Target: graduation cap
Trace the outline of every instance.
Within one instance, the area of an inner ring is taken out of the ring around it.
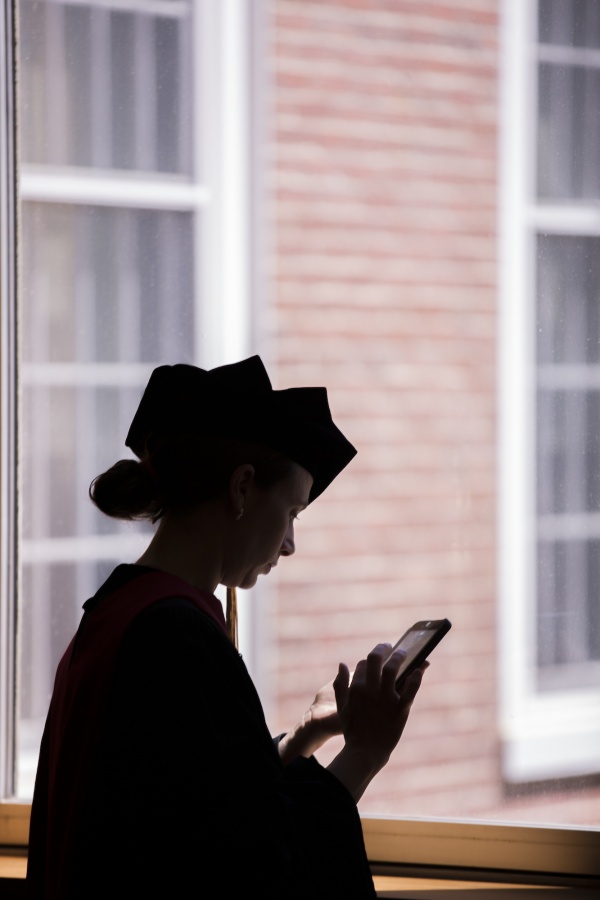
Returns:
[[[262,360],[256,355],[239,362],[205,370],[188,364],[164,365],[155,369],[152,373],[130,427],[125,443],[140,459],[145,451],[145,443],[149,435],[203,434],[257,443],[284,454],[307,470],[314,477],[309,502],[318,497],[358,452],[333,422],[325,387],[300,387],[274,391]]]

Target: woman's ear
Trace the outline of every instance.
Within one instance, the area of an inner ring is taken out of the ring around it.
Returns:
[[[238,466],[231,475],[229,485],[229,497],[233,513],[236,518],[241,518],[246,504],[249,492],[254,482],[255,468],[250,463]]]

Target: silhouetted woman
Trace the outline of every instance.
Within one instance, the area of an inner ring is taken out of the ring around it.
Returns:
[[[370,780],[385,766],[402,733],[423,672],[417,671],[398,695],[394,679],[403,654],[390,654],[390,644],[379,644],[350,672],[342,663],[334,681],[321,690],[299,723],[284,736],[271,737],[256,690],[235,644],[235,587],[248,588],[294,550],[294,521],[298,513],[315,500],[357,452],[332,421],[325,388],[274,390],[259,356],[208,371],[188,365],[160,366],[151,375],[125,442],[138,459],[121,460],[91,483],[90,498],[110,517],[159,523],[148,547],[136,563],[119,565],[85,606],[80,626],[59,665],[42,743],[32,808],[27,884],[28,900],[89,900],[110,898],[257,897],[262,898],[375,898],[356,804]],[[345,745],[326,768],[311,756],[329,737],[342,733]],[[228,587],[228,622],[214,593],[219,584]]]

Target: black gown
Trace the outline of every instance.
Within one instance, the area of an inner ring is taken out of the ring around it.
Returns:
[[[268,731],[260,701],[244,662],[223,630],[224,625],[173,590],[135,615],[125,633],[101,686],[94,682],[78,713],[93,739],[71,742],[69,761],[59,790],[52,773],[64,747],[50,736],[57,720],[70,716],[65,703],[49,708],[33,800],[27,879],[27,900],[93,900],[112,897],[151,898],[215,897],[306,898],[375,898],[358,811],[347,789],[314,758],[300,758],[283,768],[275,741]],[[110,596],[134,594],[139,577],[153,578],[153,569],[121,564],[84,608],[85,612],[74,642],[70,666],[86,653],[83,636]],[[47,859],[50,845],[65,857],[60,888]],[[77,798],[69,812],[61,812],[62,793]],[[53,788],[54,804],[47,803]]]

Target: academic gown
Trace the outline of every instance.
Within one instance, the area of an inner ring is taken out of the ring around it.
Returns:
[[[261,703],[243,660],[227,636],[220,601],[176,578],[142,566],[120,565],[85,607],[80,627],[59,665],[44,733],[33,798],[26,887],[27,900],[96,900],[122,896],[130,898],[244,897],[342,900],[376,898],[356,805],[345,787],[313,757],[282,766],[276,745],[267,728]]]

